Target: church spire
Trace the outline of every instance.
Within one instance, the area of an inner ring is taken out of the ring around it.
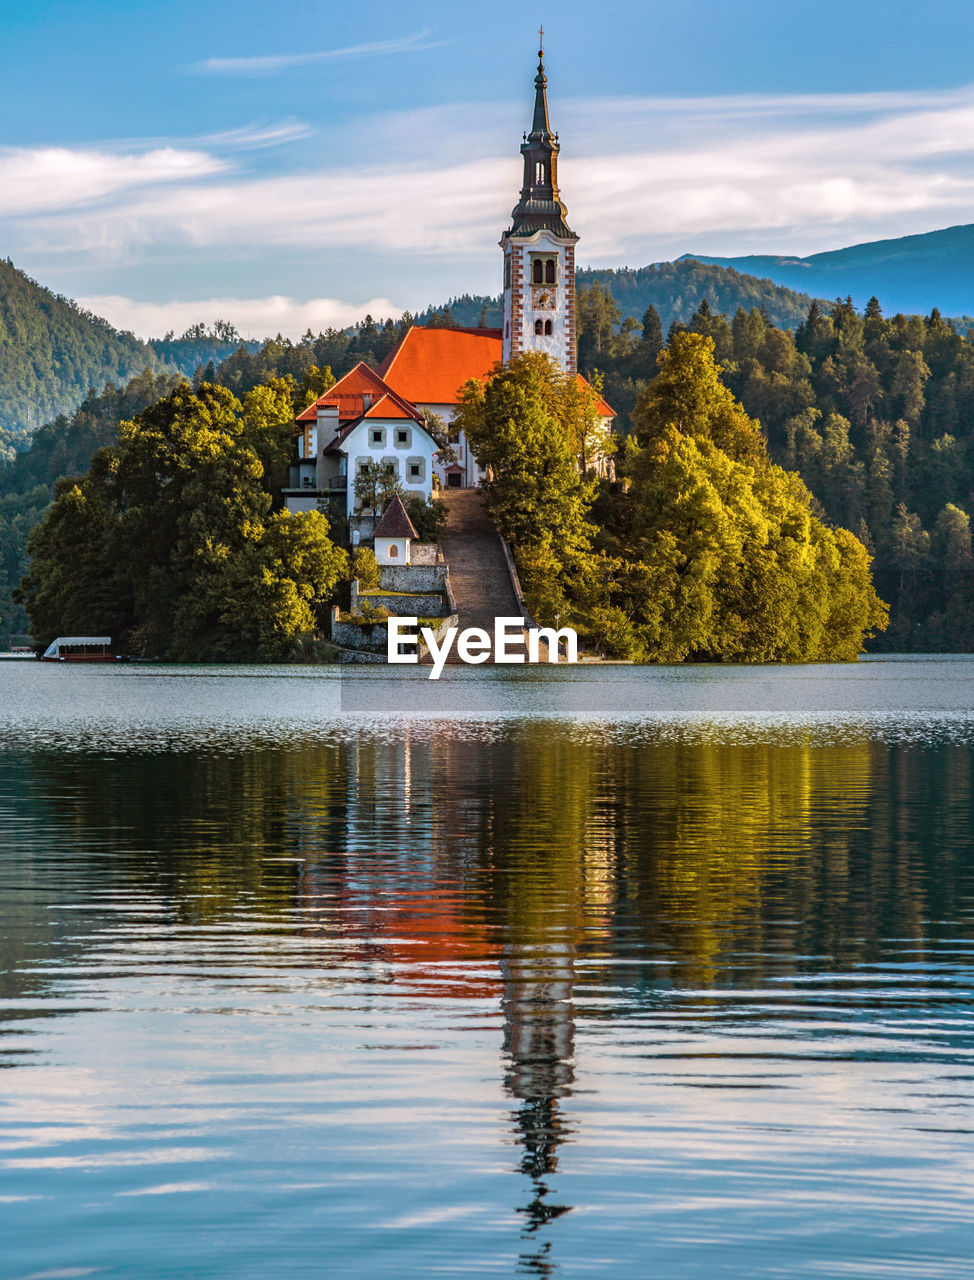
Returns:
[[[542,38],[535,84],[535,106],[531,132],[525,136],[520,149],[524,160],[524,177],[519,202],[512,212],[513,225],[506,235],[529,235],[540,230],[548,230],[565,239],[577,239],[567,223],[567,210],[560,198],[557,179],[557,159],[560,149],[558,137],[550,128],[546,91],[547,87]]]
[[[557,362],[568,375],[576,372],[575,250],[578,238],[567,223],[567,210],[560,197],[557,173],[559,141],[549,122],[542,30],[538,56],[533,120],[530,134],[525,133],[520,150],[524,160],[523,181],[519,201],[512,212],[512,224],[502,235],[500,244],[504,254],[503,333],[503,362],[528,351],[541,351]]]
[[[535,81],[536,94],[533,123],[531,135],[532,139],[539,139],[543,136],[551,137],[546,95],[547,79],[544,69],[543,26],[539,32],[540,40],[538,69]]]

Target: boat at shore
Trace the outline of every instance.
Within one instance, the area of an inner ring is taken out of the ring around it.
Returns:
[[[89,636],[65,636],[56,638],[48,647],[42,656],[42,661],[55,662],[75,662],[98,663],[123,661],[122,656],[114,652],[110,636],[93,637]]]

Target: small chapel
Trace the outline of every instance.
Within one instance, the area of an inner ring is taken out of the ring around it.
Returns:
[[[461,431],[451,431],[459,389],[470,379],[485,381],[497,366],[524,352],[542,351],[587,387],[576,366],[575,248],[579,238],[569,225],[558,185],[559,140],[549,121],[543,47],[539,52],[532,126],[522,140],[523,182],[510,226],[499,239],[503,257],[503,328],[430,328],[413,325],[376,370],[360,362],[296,417],[297,452],[283,496],[289,511],[309,510],[331,500],[350,518],[356,513],[355,476],[372,464],[393,467],[405,495],[429,498],[434,487],[467,488],[479,486],[483,474]],[[442,446],[426,428],[424,414],[428,409],[443,418],[450,436],[450,453],[441,459]],[[604,428],[610,429],[615,413],[601,397],[597,406]]]

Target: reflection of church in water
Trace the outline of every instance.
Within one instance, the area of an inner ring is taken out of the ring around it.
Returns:
[[[540,782],[531,772],[543,753],[540,740],[518,734],[512,750],[484,753],[483,742],[458,724],[406,724],[387,736],[366,735],[341,747],[341,787],[333,802],[327,857],[320,857],[325,831],[311,819],[303,829],[307,902],[324,895],[355,919],[358,936],[369,939],[370,955],[400,984],[432,1000],[487,1001],[502,1016],[500,1079],[511,1102],[509,1134],[521,1151],[514,1166],[528,1181],[515,1202],[521,1224],[520,1269],[542,1275],[551,1270],[546,1225],[571,1209],[555,1185],[560,1151],[573,1129],[563,1110],[574,1084],[576,1027],[574,995],[583,937],[587,956],[595,957],[615,894],[614,865],[608,837],[588,811],[563,839],[549,844],[524,838],[526,813],[532,812],[543,830],[554,830],[565,807],[557,773]]]

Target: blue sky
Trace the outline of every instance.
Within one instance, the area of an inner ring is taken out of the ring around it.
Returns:
[[[102,0],[0,4],[0,252],[44,283],[146,336],[221,316],[256,334],[346,323],[364,312],[399,313],[464,291],[494,293],[500,285],[498,238],[518,193],[520,133],[529,121],[538,23],[545,23],[552,119],[562,138],[562,186],[585,265],[637,265],[683,253],[810,252],[974,220],[974,5],[833,2],[698,0],[693,6],[537,0],[531,7],[465,6],[435,0],[356,3]]]

